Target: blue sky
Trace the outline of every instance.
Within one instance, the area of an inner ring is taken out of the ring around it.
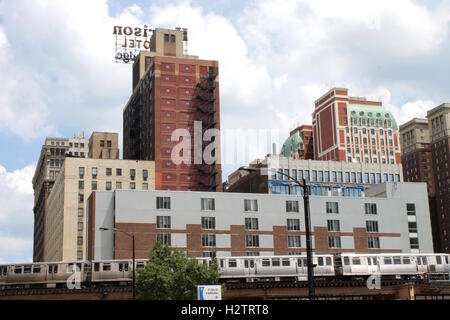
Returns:
[[[417,0],[376,1],[344,0],[179,1],[81,0],[53,1],[0,0],[0,142],[0,262],[32,259],[33,216],[32,211],[33,201],[31,179],[45,136],[71,136],[84,131],[87,136],[94,130],[122,131],[122,110],[131,92],[131,65],[114,64],[113,25],[149,25],[153,27],[187,27],[189,31],[189,52],[202,58],[220,60],[221,130],[278,130],[278,136],[273,139],[279,146],[290,130],[298,124],[309,123],[314,100],[334,85],[348,87],[351,95],[379,99],[394,115],[400,124],[415,116],[424,116],[427,110],[441,103],[450,101],[450,38],[449,34],[450,2]],[[262,157],[270,151],[267,144],[252,151],[247,160]],[[224,179],[233,170],[246,162],[224,166]],[[222,140],[225,150],[229,140]]]

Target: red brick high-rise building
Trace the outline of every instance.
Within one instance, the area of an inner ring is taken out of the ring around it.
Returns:
[[[369,101],[365,98],[348,96],[348,89],[342,88],[334,88],[315,101],[315,109],[313,113],[313,121],[312,125],[314,145],[314,160],[327,160],[368,163],[393,164],[401,164],[401,159],[398,135],[398,128],[395,120],[391,113],[383,107],[381,102],[375,101]]]
[[[196,56],[187,55],[184,51],[184,45],[187,40],[187,32],[183,30],[155,29],[150,41],[151,45],[150,51],[141,51],[133,66],[133,92],[123,112],[123,139],[124,159],[149,160],[155,160],[155,188],[162,190],[187,190],[222,191],[220,156],[220,148],[215,150],[216,162],[211,165],[205,164],[194,164],[194,121],[202,121],[202,135],[208,129],[220,129],[218,61],[209,60],[201,60]],[[177,165],[171,159],[172,149],[179,141],[171,141],[172,132],[177,129],[188,129],[191,136],[191,164],[184,163]],[[200,144],[203,151],[210,141],[206,141]],[[216,140],[216,145],[220,146],[220,141]]]
[[[450,103],[444,103],[427,112],[427,116],[431,141],[430,145],[436,200],[437,222],[439,227],[440,249],[441,252],[450,252]]]

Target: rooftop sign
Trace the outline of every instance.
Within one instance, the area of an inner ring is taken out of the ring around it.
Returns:
[[[144,25],[143,28],[139,27],[119,26],[114,26],[113,30],[113,34],[115,37],[115,59],[116,63],[133,63],[140,51],[145,50],[150,50],[150,39],[153,33],[154,29],[149,29],[147,25]]]

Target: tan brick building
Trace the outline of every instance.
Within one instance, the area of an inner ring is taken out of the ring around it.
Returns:
[[[106,191],[120,189],[143,190],[153,190],[155,182],[154,177],[154,161],[119,160],[78,158],[67,156],[56,181],[47,202],[45,257],[44,261],[73,261],[86,259],[86,250],[87,200],[93,190],[99,190]]]

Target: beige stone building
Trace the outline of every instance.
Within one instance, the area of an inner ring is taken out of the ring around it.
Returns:
[[[89,140],[89,158],[104,159],[119,159],[118,137],[118,133],[106,132],[93,132]]]
[[[44,261],[73,261],[86,259],[86,252],[87,216],[86,211],[88,198],[93,190],[106,191],[119,189],[144,190],[154,190],[155,185],[154,172],[154,161],[148,161],[82,158],[66,156],[62,167],[47,201],[45,254]]]

